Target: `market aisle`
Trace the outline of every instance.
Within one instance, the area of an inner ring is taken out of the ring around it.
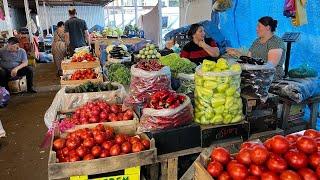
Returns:
[[[48,151],[40,149],[39,146],[47,130],[44,123],[43,118],[45,111],[50,105],[56,92],[47,90],[51,89],[55,89],[58,82],[51,64],[40,64],[36,69],[36,80],[35,84],[37,89],[41,91],[36,94],[25,94],[12,96],[9,104],[6,108],[0,109],[0,119],[6,131],[7,137],[0,139],[0,179],[10,180],[17,179],[28,179],[32,180],[41,179],[47,179],[47,171]]]

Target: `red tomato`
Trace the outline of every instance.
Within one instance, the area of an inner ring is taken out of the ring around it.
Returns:
[[[282,172],[287,169],[287,162],[280,156],[276,154],[273,155],[268,159],[267,164],[268,169],[274,172],[280,172],[278,173]]]
[[[222,164],[217,161],[212,161],[214,162],[210,162],[207,167],[207,170],[212,177],[217,177],[223,172],[223,168]]]
[[[319,165],[316,169],[316,173],[319,178],[320,176],[320,167]]]
[[[123,118],[123,120],[132,120],[134,116],[133,117],[133,113],[132,110],[128,110],[124,113]]]
[[[57,138],[59,139],[54,140],[53,145],[54,150],[59,150],[65,147],[65,139],[61,138]]]
[[[106,136],[104,132],[99,132],[101,133],[96,134],[94,137],[95,142],[99,144],[102,144],[105,140],[105,136]]]
[[[290,166],[296,169],[298,169],[306,167],[308,163],[308,159],[306,155],[303,153],[299,152],[295,150],[290,150],[284,155],[286,156],[284,156]]]
[[[94,146],[93,148],[92,146],[91,152],[94,157],[99,157],[101,153],[102,149],[100,146]]]
[[[290,134],[286,136],[285,137],[289,143],[293,143],[296,142],[296,141],[298,137],[296,135]]]
[[[125,140],[125,138],[123,134],[119,134],[117,135],[116,135],[115,139],[115,143],[119,144],[120,146]]]
[[[280,180],[301,180],[300,176],[295,172],[291,170],[287,170],[283,172],[282,172],[280,176]]]
[[[214,160],[218,161],[219,162],[224,165],[228,164],[228,163],[230,160],[230,155],[229,151],[224,148],[220,147],[217,147],[216,149],[215,147],[211,153],[211,159]]]
[[[83,160],[90,160],[94,159],[94,156],[92,154],[88,154],[84,156]]]
[[[101,146],[105,149],[108,150],[112,149],[111,148],[114,144],[114,142],[112,141],[107,141],[103,142]]]
[[[78,140],[72,139],[68,139],[66,142],[66,147],[67,147],[71,150],[77,148],[79,145],[77,141]]]
[[[79,146],[76,150],[77,155],[82,158],[83,157],[88,153],[88,151],[85,147],[81,146]]]
[[[249,176],[245,179],[248,180],[260,180],[260,177],[256,176]]]
[[[131,152],[132,148],[131,144],[128,142],[124,142],[121,146],[121,152],[122,152],[126,154]]]
[[[272,151],[278,154],[282,154],[286,153],[289,149],[289,143],[286,138],[281,135],[277,135],[272,138],[271,147]]]
[[[118,118],[116,114],[115,113],[111,113],[111,115],[110,113],[108,118],[111,122],[118,121]]]
[[[78,160],[80,160],[79,156],[75,155],[70,155],[69,158],[70,162],[80,161]]]
[[[250,167],[249,171],[252,175],[257,176],[261,176],[261,174],[265,171],[265,167],[264,166],[260,166],[253,164],[251,164]]]
[[[83,143],[83,147],[84,146],[91,149],[94,145],[95,143],[93,138],[86,138],[88,139],[84,139]]]
[[[132,152],[134,153],[139,152],[144,150],[144,147],[142,143],[141,142],[137,142],[133,144],[132,147]]]
[[[313,129],[309,129],[304,132],[304,136],[305,136],[309,137],[313,139],[319,137],[319,132]]]
[[[249,165],[251,164],[250,153],[251,152],[250,149],[246,148],[242,148],[236,156],[236,160],[240,163],[244,164],[245,165]]]
[[[231,176],[226,172],[222,172],[218,178],[218,180],[232,180]]]
[[[309,137],[302,136],[297,139],[297,143],[296,145],[299,150],[307,154],[309,154],[313,153],[317,151],[317,144],[315,140]]]
[[[113,128],[108,126],[109,127],[104,128],[107,130],[105,130],[106,134],[106,140],[111,140],[114,136],[114,129]]]
[[[248,177],[249,174],[247,168],[243,165],[239,163],[235,163],[229,166],[228,167],[228,172],[230,176],[234,179],[241,180],[243,180],[241,179],[245,180],[247,176]]]
[[[69,148],[68,147],[64,147],[62,150],[62,155],[64,156],[68,156],[69,154]]]
[[[131,137],[129,141],[130,141],[131,144],[134,144],[136,142],[140,142],[140,139],[139,138],[134,136],[135,137]]]
[[[145,150],[146,149],[150,149],[150,141],[146,139],[144,139],[140,142],[143,144]]]
[[[119,144],[117,144],[113,145],[110,149],[110,155],[112,156],[116,156],[120,154],[121,153],[121,149]]]
[[[261,180],[280,180],[280,177],[275,173],[271,171],[266,172],[262,173],[261,178]]]
[[[106,131],[105,130],[105,128],[103,124],[99,124],[95,126],[97,127],[93,128],[96,129],[102,132]]]
[[[102,111],[99,116],[101,121],[104,122],[108,120],[108,114],[106,112]]]
[[[271,138],[269,139],[268,139],[264,142],[264,146],[268,149],[267,150],[271,151],[272,147],[272,140],[274,139]]]
[[[119,113],[120,110],[118,105],[114,104],[112,104],[110,108],[110,110],[114,113]]]
[[[301,168],[303,169],[299,169],[298,174],[301,176],[302,180],[316,180],[318,179],[316,173],[310,169],[308,168]]]
[[[316,152],[312,154],[309,156],[309,164],[314,168],[318,168],[316,167],[320,166],[320,152]]]
[[[103,149],[101,151],[100,158],[103,158],[111,156],[110,155],[109,150]]]
[[[269,155],[269,153],[265,147],[261,146],[255,146],[252,150],[250,156],[251,162],[257,165],[262,165],[267,159]]]

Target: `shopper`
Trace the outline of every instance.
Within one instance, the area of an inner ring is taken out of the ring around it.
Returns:
[[[274,20],[272,17],[266,16],[258,19],[258,24],[256,29],[258,37],[253,43],[250,48],[247,56],[257,58],[262,58],[264,62],[268,62],[274,65],[276,69],[274,79],[274,81],[284,78],[284,73],[283,66],[285,59],[285,45],[282,39],[274,34],[276,30],[277,26],[277,20]],[[239,57],[242,55],[238,50],[232,48],[228,48],[227,51],[228,54],[234,56]]]
[[[60,76],[62,75],[61,63],[64,58],[66,55],[67,47],[66,49],[65,37],[64,30],[65,32],[64,23],[65,22],[60,21],[57,25],[57,29],[55,33],[54,34],[54,39],[52,45],[52,53],[53,57],[57,70],[57,75]]]
[[[206,59],[209,60],[216,60],[219,55],[219,49],[217,45],[213,39],[209,38],[205,38],[205,34],[204,29],[201,25],[197,24],[192,24],[188,32],[188,36],[190,37],[191,41],[186,44],[181,52],[180,56],[188,59],[197,64],[203,63],[201,62]]]
[[[28,66],[28,62],[27,55],[25,50],[19,47],[19,41],[16,37],[12,37],[8,39],[8,43],[5,47],[0,49],[0,86],[7,87],[8,87],[8,82],[11,78],[15,78],[17,76],[26,76],[27,80],[27,84],[28,92],[32,93],[36,93],[36,92],[33,88],[33,71],[32,67]]]
[[[77,14],[76,9],[72,8],[70,10],[69,8],[69,13],[70,19],[65,22],[65,42],[66,42],[69,49],[69,51],[71,54],[71,56],[74,52],[75,48],[82,47],[88,45],[89,45],[90,48],[90,41],[88,29],[85,21],[76,17]]]

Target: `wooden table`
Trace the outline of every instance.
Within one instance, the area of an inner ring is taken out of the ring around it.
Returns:
[[[283,108],[281,117],[280,122],[280,128],[286,131],[290,129],[288,121],[288,119],[290,111],[292,105],[308,105],[311,111],[310,110],[311,116],[310,114],[310,119],[308,122],[307,128],[311,128],[314,129],[316,128],[316,124],[318,113],[318,109],[320,101],[320,96],[315,96],[306,100],[301,102],[302,103],[297,103],[287,98],[281,97],[280,98],[280,103],[284,104],[283,105]]]

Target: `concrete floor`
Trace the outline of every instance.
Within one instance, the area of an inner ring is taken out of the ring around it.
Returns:
[[[8,107],[0,109],[0,119],[6,132],[7,137],[0,139],[0,180],[41,180],[48,179],[47,174],[48,149],[40,149],[39,145],[40,145],[47,130],[43,120],[44,114],[50,105],[55,95],[58,88],[59,80],[55,74],[55,68],[53,64],[38,64],[35,70],[35,86],[38,91],[36,94],[28,94],[12,95]]]

